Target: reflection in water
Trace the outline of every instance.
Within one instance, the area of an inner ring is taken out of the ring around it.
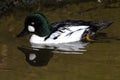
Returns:
[[[34,44],[33,43],[31,48],[25,47],[18,47],[18,49],[24,53],[26,58],[26,60],[30,65],[37,66],[43,66],[47,65],[49,61],[52,57],[54,52],[56,53],[71,54],[83,54],[83,52],[87,51],[84,49],[87,45],[89,43],[75,42],[73,43],[59,44],[44,45],[42,43],[41,45],[39,44],[40,45]]]
[[[46,49],[54,50],[61,51],[74,51],[72,52],[81,51],[87,51],[83,49],[87,46],[88,43],[84,42],[77,41],[77,42],[66,43],[62,44],[64,43],[60,44],[35,44],[33,43],[31,44],[33,48]]]
[[[70,54],[82,54],[86,51],[88,50],[85,49],[86,47],[89,43],[87,42],[71,42],[73,43],[58,44],[32,44],[31,43],[32,47],[18,47],[18,49],[24,53],[26,57],[26,61],[30,64],[34,66],[43,66],[47,65],[50,59],[52,58],[54,52],[55,53]],[[93,42],[96,43],[109,43],[111,38],[112,41],[113,40],[119,40],[117,37],[116,39],[108,37],[106,33],[97,33],[95,36],[95,40],[97,40]]]
[[[24,53],[26,58],[26,60],[30,65],[35,66],[43,66],[47,65],[50,59],[52,58],[53,54],[50,50],[41,49],[39,50],[34,50],[29,48],[19,47],[17,48]]]

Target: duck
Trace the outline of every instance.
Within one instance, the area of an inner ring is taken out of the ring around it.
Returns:
[[[24,29],[16,36],[18,37],[22,37],[30,33],[32,33],[32,37],[31,35],[29,42],[32,44],[30,45],[35,44],[39,44],[37,45],[46,44],[61,44],[74,42],[79,41],[88,41],[86,42],[94,41],[94,39],[93,38],[96,33],[106,28],[112,24],[114,22],[109,21],[98,23],[91,21],[75,20],[68,20],[60,21],[52,23],[49,23],[49,22],[45,15],[41,13],[33,13],[29,15],[25,18],[24,27]]]

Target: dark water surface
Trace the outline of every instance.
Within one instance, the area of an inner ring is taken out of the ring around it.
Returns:
[[[105,30],[101,31],[107,33],[108,37],[103,39],[101,37],[99,41],[98,41],[88,44],[85,50],[84,54],[60,54],[64,52],[51,52],[51,50],[44,50],[44,49],[40,51],[32,50],[32,52],[38,54],[36,55],[42,54],[39,56],[41,60],[40,59],[41,66],[37,66],[37,67],[30,65],[31,61],[30,63],[27,62],[28,58],[25,57],[25,55],[20,49],[24,51],[26,50],[26,49],[20,48],[22,45],[29,46],[30,46],[28,40],[30,36],[28,36],[21,38],[16,38],[15,36],[22,30],[25,16],[29,14],[26,9],[26,11],[22,12],[22,11],[12,14],[1,17],[0,22],[0,80],[119,80],[120,78],[120,26],[119,28],[120,22],[120,8],[108,8],[104,9],[99,8],[93,11],[90,11],[83,14],[78,13],[84,9],[98,5],[95,3],[82,3],[79,5],[69,5],[64,8],[62,8],[51,11],[48,9],[42,12],[47,16],[50,21],[51,22],[68,19],[80,19],[84,20],[101,21],[112,21],[115,23]],[[31,49],[27,48],[27,50],[27,54],[30,50],[31,53]]]

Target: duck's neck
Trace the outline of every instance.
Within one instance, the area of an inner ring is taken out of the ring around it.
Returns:
[[[52,28],[48,21],[46,17],[42,14],[35,14],[34,16],[40,17],[40,20],[41,18],[43,28],[42,31],[40,30],[41,33],[40,34],[38,30],[38,35],[42,37],[44,37],[50,35],[50,34],[53,30],[53,26]]]
[[[42,36],[44,37],[50,35],[53,30],[53,29],[49,24],[44,26],[45,28],[44,27],[42,34],[43,32]]]
[[[43,24],[42,26],[37,29],[36,30],[35,34],[41,37],[45,37],[50,35],[52,33],[53,29],[53,27],[49,24]]]

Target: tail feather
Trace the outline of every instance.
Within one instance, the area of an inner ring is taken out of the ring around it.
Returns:
[[[113,22],[105,22],[101,23],[92,23],[93,27],[92,25],[90,28],[89,36],[94,36],[96,32],[97,32],[106,28],[110,26]]]
[[[110,26],[113,22],[105,22],[98,24],[98,30],[102,30]]]

